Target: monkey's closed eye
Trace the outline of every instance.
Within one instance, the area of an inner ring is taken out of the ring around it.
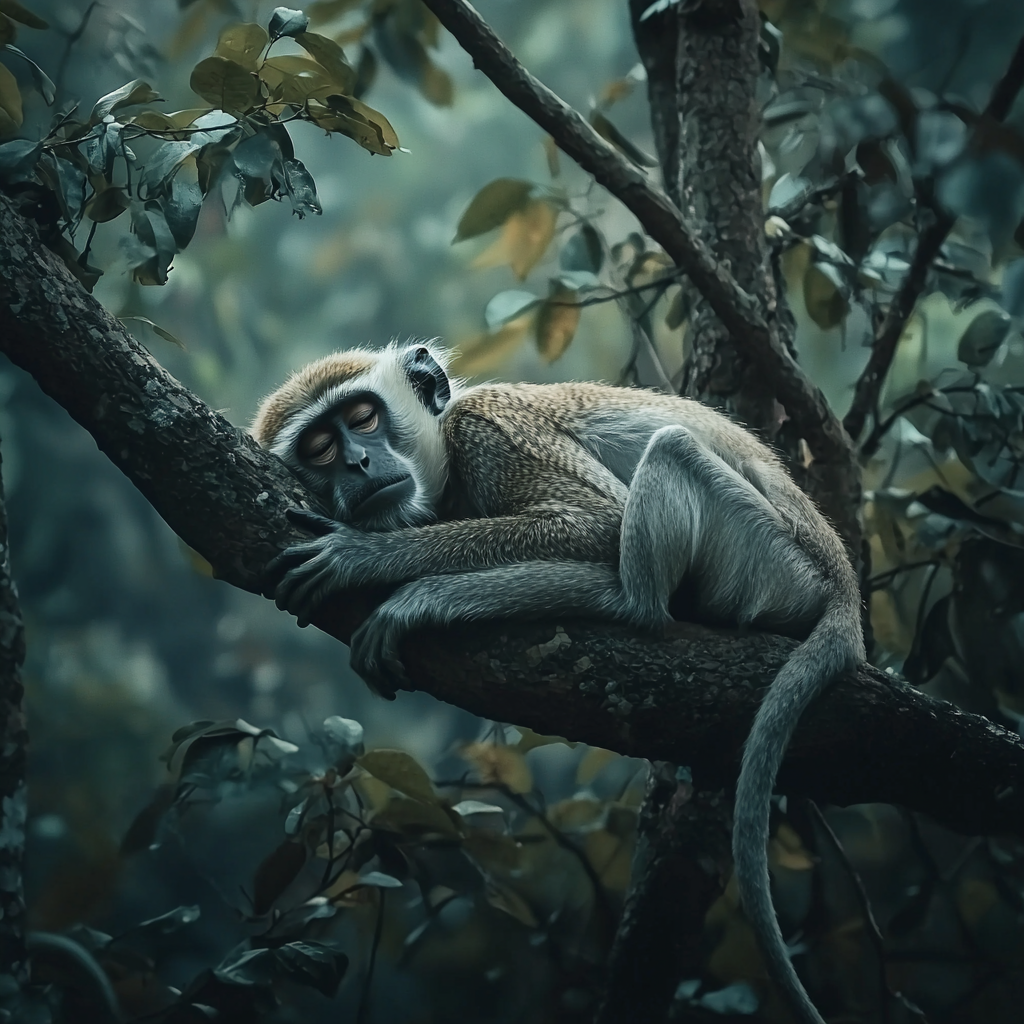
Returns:
[[[320,429],[307,432],[300,441],[299,453],[302,458],[315,465],[326,465],[333,461],[337,453],[337,442],[332,432]]]
[[[378,415],[376,407],[368,402],[361,402],[351,408],[347,414],[347,424],[350,429],[362,433],[372,433],[378,425]]]

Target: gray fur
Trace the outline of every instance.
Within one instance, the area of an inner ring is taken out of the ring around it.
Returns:
[[[437,494],[439,479],[447,484],[428,512],[437,522],[372,533],[339,521],[323,536],[296,545],[279,559],[278,604],[306,620],[329,592],[370,584],[401,584],[352,637],[352,664],[380,692],[390,692],[402,677],[398,653],[401,640],[411,630],[459,621],[575,614],[627,621],[645,628],[659,628],[669,620],[669,599],[683,583],[699,611],[715,619],[806,637],[762,700],[744,752],[735,805],[734,860],[743,906],[760,942],[768,968],[803,1024],[822,1024],[788,958],[772,905],[766,852],[770,799],[779,766],[800,713],[837,675],[863,657],[857,583],[839,538],[765,445],[715,411],[681,398],[597,385],[491,385],[458,389],[440,418],[423,417],[403,393],[411,388],[396,376],[401,354],[390,348],[367,372],[346,378],[345,391],[373,382],[375,391],[415,416],[421,439],[403,455],[429,482],[416,495]],[[273,449],[294,462],[288,439],[297,436],[286,417]],[[423,507],[395,510],[394,522],[425,523]]]

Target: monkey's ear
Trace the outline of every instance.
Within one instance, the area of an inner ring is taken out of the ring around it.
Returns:
[[[450,383],[444,370],[425,346],[416,346],[409,349],[403,357],[403,367],[416,394],[427,409],[435,415],[439,415],[446,407],[451,397]]]

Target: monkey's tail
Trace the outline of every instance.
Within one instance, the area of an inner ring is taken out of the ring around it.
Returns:
[[[757,937],[769,973],[801,1024],[824,1024],[801,983],[790,961],[772,902],[766,845],[769,832],[770,802],[778,770],[799,717],[811,702],[841,673],[859,661],[860,624],[851,620],[848,600],[832,600],[810,636],[797,648],[771,685],[757,713],[744,749],[736,793],[733,836],[734,865],[743,910]]]

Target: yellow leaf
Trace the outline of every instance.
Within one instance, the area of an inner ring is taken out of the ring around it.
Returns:
[[[524,207],[534,186],[529,181],[507,178],[499,178],[487,184],[476,194],[459,220],[454,242],[478,236],[502,225],[511,215]]]
[[[310,58],[296,55],[283,55],[266,59],[259,69],[258,74],[271,90],[272,98],[292,103],[303,103],[312,96],[323,101],[337,89],[326,69]]]
[[[786,823],[781,823],[769,844],[769,860],[772,866],[787,868],[791,870],[809,870],[813,868],[815,863],[813,858],[803,845],[797,833]]]
[[[539,734],[524,726],[517,726],[516,728],[520,735],[520,739],[515,745],[518,750],[524,754],[538,747],[559,743],[564,744],[573,749],[577,743],[568,741],[564,737]]]
[[[388,784],[394,789],[424,803],[437,803],[437,799],[428,775],[422,766],[410,755],[404,751],[391,749],[371,750],[358,759],[356,763],[372,776]]]
[[[578,327],[582,311],[578,303],[578,292],[558,285],[540,308],[537,319],[536,330],[536,341],[538,350],[544,361],[550,363],[562,356],[569,346]]]
[[[6,66],[0,63],[0,108],[8,117],[15,127],[19,127],[23,120],[22,98],[15,77]]]
[[[620,758],[620,754],[598,747],[591,747],[578,764],[576,775],[576,780],[579,785],[588,785],[607,766]]]
[[[601,830],[587,834],[584,840],[584,848],[588,859],[594,868],[606,889],[623,893],[629,885],[633,843]]]
[[[838,326],[845,318],[849,311],[849,302],[829,276],[819,267],[812,263],[807,269],[803,282],[804,300],[808,314],[815,324],[824,330]]]
[[[260,24],[239,22],[226,26],[220,33],[215,54],[232,61],[250,72],[256,70],[260,55],[269,41],[269,37],[265,29]]]
[[[542,199],[532,199],[520,210],[508,217],[497,240],[473,260],[471,265],[475,268],[484,268],[508,264],[520,280],[524,279],[532,268],[540,261],[554,236],[558,211]]]
[[[385,828],[415,837],[420,837],[426,834],[435,834],[455,837],[459,835],[458,816],[450,814],[443,806],[429,804],[396,796],[385,809],[374,816],[373,821],[375,827]]]
[[[522,754],[511,746],[479,742],[466,745],[461,752],[462,756],[476,767],[483,784],[496,784],[505,786],[514,793],[526,793],[531,791],[533,787],[532,774]]]
[[[420,84],[420,90],[425,98],[436,106],[451,106],[454,95],[454,87],[450,76],[442,69],[428,60],[421,73]]]
[[[599,823],[604,812],[604,805],[598,800],[591,798],[580,798],[560,801],[549,808],[548,819],[561,831],[580,831]]]
[[[487,899],[488,903],[513,917],[527,927],[534,928],[539,924],[531,908],[522,897],[512,889],[492,883],[488,888]]]
[[[459,346],[451,365],[451,371],[459,375],[471,376],[491,372],[507,357],[520,347],[526,336],[534,318],[534,311],[502,326],[499,331],[475,336]]]

